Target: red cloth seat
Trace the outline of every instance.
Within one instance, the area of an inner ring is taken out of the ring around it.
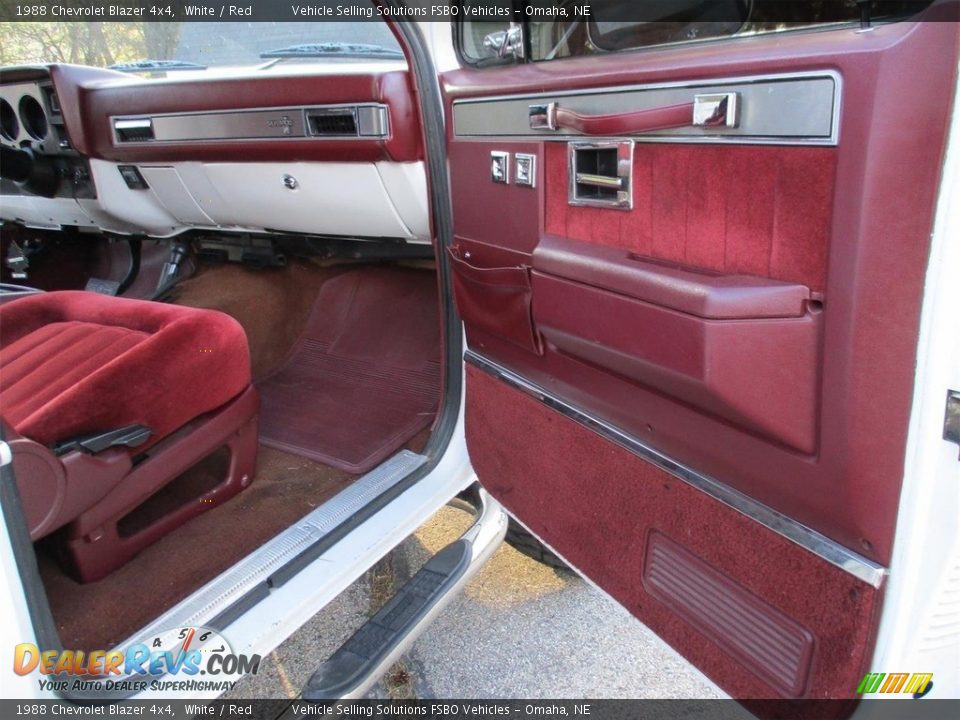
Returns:
[[[245,331],[232,317],[219,312],[153,302],[111,297],[85,291],[41,293],[0,306],[0,414],[21,435],[47,446],[76,436],[141,424],[153,431],[152,442],[167,435],[190,420],[221,405],[242,392],[252,382]]]
[[[8,434],[23,512],[33,539],[64,529],[54,538],[68,571],[84,583],[103,577],[148,545],[195,516],[232,497],[252,482],[256,460],[258,397],[252,386],[248,344],[241,325],[224,313],[159,303],[118,298],[80,291],[37,294],[0,305],[0,418],[10,430]],[[227,448],[231,460],[223,478],[199,497],[186,497],[179,506],[150,514],[147,525],[133,527],[123,521],[184,472],[220,448]],[[152,434],[138,447],[96,447],[96,453],[69,441],[130,427],[145,426]]]

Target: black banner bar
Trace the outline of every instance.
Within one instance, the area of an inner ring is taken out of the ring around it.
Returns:
[[[699,5],[687,11],[698,13],[696,18],[685,18],[682,11],[665,16],[665,3],[634,0],[531,0],[518,7],[506,0],[452,2],[448,0],[409,0],[405,2],[376,3],[371,0],[238,0],[234,2],[163,0],[0,0],[0,22],[336,22],[381,21],[385,19],[446,22],[453,20],[570,22],[577,21],[653,22],[668,20],[679,22],[705,18]],[[713,0],[707,22],[743,21],[744,8],[761,9],[765,21],[802,22],[813,12],[819,17],[848,17],[857,4],[850,0],[754,0],[748,7],[743,0]],[[873,18],[913,16],[927,8],[932,0],[870,0],[866,7]],[[960,12],[956,3],[947,3],[948,12],[928,13],[930,20],[959,20]]]
[[[463,720],[569,718],[585,720],[635,720],[679,718],[742,719],[750,716],[745,710],[759,718],[778,718],[815,719],[848,717],[853,710],[860,712],[876,710],[889,720],[943,720],[960,716],[960,700],[911,699],[897,700],[748,701],[743,704],[730,700],[421,700],[376,701],[368,700],[313,703],[296,700],[225,700],[203,701],[166,700],[134,701],[111,704],[71,704],[64,701],[0,700],[0,716],[7,719],[64,717],[89,718],[155,717],[182,720],[207,717],[228,720],[293,720],[304,718],[355,720],[407,720],[418,718],[429,720]]]

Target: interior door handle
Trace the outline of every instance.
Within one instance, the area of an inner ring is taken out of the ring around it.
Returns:
[[[694,103],[688,103],[631,112],[595,115],[582,114],[566,108],[559,107],[557,103],[550,103],[544,106],[530,106],[530,127],[534,129],[573,130],[588,135],[626,135],[663,129],[688,126],[692,124]]]
[[[624,179],[620,177],[612,177],[595,174],[577,172],[575,176],[575,180],[577,184],[612,189],[623,189],[624,185]]]
[[[560,106],[555,102],[529,106],[529,123],[531,129],[560,130],[572,130],[586,135],[603,136],[629,135],[666,129],[695,126],[721,126],[732,127],[736,125],[737,93],[707,95],[697,95],[692,102],[628,112],[608,114],[583,114]]]

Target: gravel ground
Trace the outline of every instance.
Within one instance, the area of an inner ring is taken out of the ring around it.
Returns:
[[[553,570],[524,556],[505,544],[369,695],[376,698],[712,698],[722,696],[714,686],[615,602],[572,573]],[[391,596],[433,553],[458,536],[471,520],[461,509],[445,508],[266,659],[259,674],[243,679],[229,696],[252,698],[293,698],[315,668]]]

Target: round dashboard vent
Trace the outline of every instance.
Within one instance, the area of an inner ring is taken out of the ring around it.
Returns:
[[[37,99],[30,95],[26,95],[21,98],[19,105],[19,112],[20,120],[25,130],[36,140],[41,140],[47,136],[48,127],[46,115],[41,105]]]
[[[16,114],[14,110],[7,100],[0,98],[0,136],[9,141],[15,141],[19,133],[19,123]]]

